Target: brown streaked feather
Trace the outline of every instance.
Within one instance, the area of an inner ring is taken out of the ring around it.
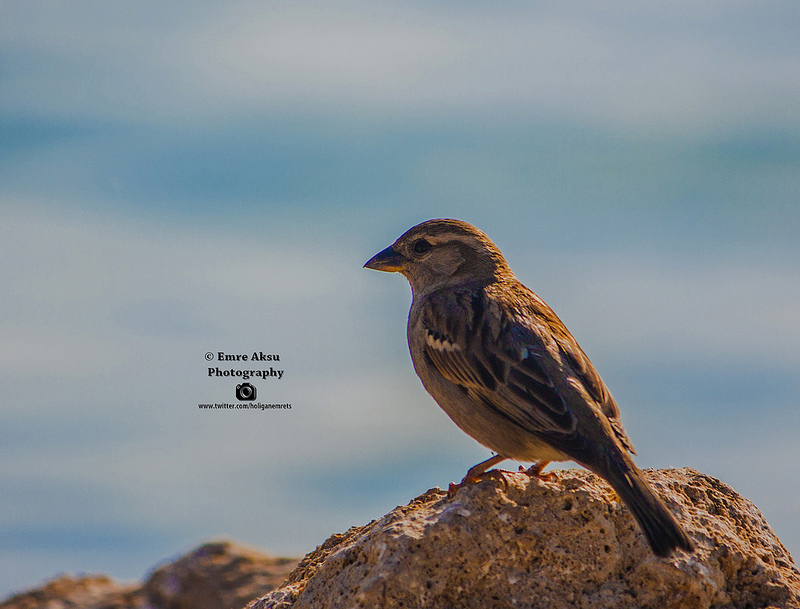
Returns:
[[[445,336],[448,343],[458,345],[457,349],[436,348],[426,340],[425,355],[443,377],[465,389],[469,395],[492,408],[527,431],[545,439],[555,436],[564,436],[574,433],[576,426],[575,417],[553,386],[546,372],[535,364],[533,359],[520,366],[521,357],[507,354],[505,349],[499,349],[499,355],[492,355],[498,349],[470,348],[468,335],[477,343],[491,341],[503,347],[505,343],[502,336],[495,336],[493,330],[486,324],[469,329],[459,325],[459,320],[472,319],[464,314],[460,302],[462,294],[451,292],[430,297],[423,312],[423,323],[430,336]],[[447,319],[441,319],[441,311],[448,311]],[[509,326],[505,329],[501,331],[505,336]]]
[[[515,280],[488,288],[492,296],[501,302],[504,309],[512,312],[515,319],[531,329],[535,335],[547,334],[558,348],[563,357],[561,358],[594,401],[608,421],[616,437],[624,448],[632,454],[636,454],[633,444],[625,432],[619,419],[620,414],[619,409],[610,392],[591,362],[575,339],[557,315],[539,296],[519,282]],[[524,343],[529,339],[521,336],[516,338]]]
[[[495,291],[490,289],[451,291],[430,295],[423,312],[423,323],[433,340],[442,340],[459,348],[445,349],[426,344],[425,353],[432,365],[448,380],[464,388],[468,395],[497,411],[527,431],[574,455],[583,450],[583,443],[574,434],[577,423],[576,417],[554,386],[551,375],[564,373],[564,369],[548,371],[545,366],[559,363],[585,387],[587,394],[596,402],[595,407],[606,417],[611,428],[622,446],[633,453],[633,448],[618,419],[618,409],[603,381],[577,343],[552,310],[536,296],[518,295],[514,302],[507,302],[509,291],[504,292],[505,298],[495,299]]]

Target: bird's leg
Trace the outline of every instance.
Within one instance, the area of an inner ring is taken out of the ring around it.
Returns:
[[[555,482],[555,475],[549,472],[545,474],[542,474],[542,470],[549,464],[549,461],[538,461],[526,470],[521,466],[519,467],[519,471],[524,472],[532,478],[537,478],[544,481],[551,482]]]
[[[462,480],[462,484],[472,482],[477,482],[484,473],[490,468],[506,459],[507,458],[498,454],[470,468],[465,476]]]
[[[498,454],[470,468],[467,473],[459,484],[450,483],[448,491],[448,497],[453,497],[459,489],[471,483],[475,483],[485,477],[493,477],[501,479],[507,487],[507,482],[503,476],[503,472],[494,470],[489,472],[485,471],[507,458]]]

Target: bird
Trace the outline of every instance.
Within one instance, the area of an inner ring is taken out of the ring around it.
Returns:
[[[406,329],[413,366],[425,389],[460,429],[496,454],[473,467],[454,490],[497,472],[486,470],[507,459],[534,464],[526,471],[532,476],[548,479],[541,471],[549,462],[572,460],[606,480],[631,511],[655,556],[668,557],[677,549],[692,552],[695,545],[632,460],[635,450],[621,423],[619,407],[590,360],[553,310],[536,294],[517,279],[497,246],[479,229],[466,222],[453,219],[432,219],[414,226],[364,264],[367,269],[400,273],[409,281],[413,296]]]

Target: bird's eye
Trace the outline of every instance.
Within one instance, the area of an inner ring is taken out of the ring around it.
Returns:
[[[429,251],[431,247],[431,245],[427,240],[423,239],[419,239],[414,243],[413,248],[414,253],[419,254],[423,254]]]

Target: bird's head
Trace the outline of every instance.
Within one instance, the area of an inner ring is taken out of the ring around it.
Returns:
[[[415,295],[429,293],[440,288],[460,285],[466,283],[487,284],[511,273],[501,252],[483,232],[466,222],[450,219],[434,219],[422,223],[408,230],[389,247],[372,257],[364,266],[370,269],[391,272],[400,272],[408,279]]]

